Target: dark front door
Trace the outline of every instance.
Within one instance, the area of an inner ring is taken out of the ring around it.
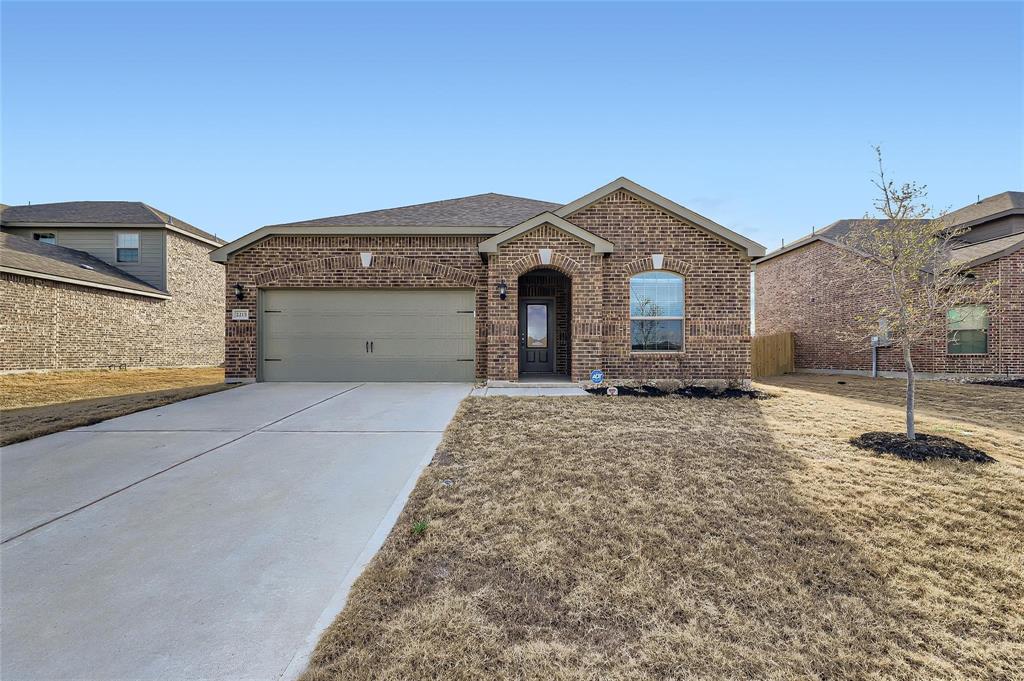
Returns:
[[[521,374],[536,373],[554,373],[554,319],[553,300],[526,298],[519,301],[519,337],[520,344],[519,369]]]

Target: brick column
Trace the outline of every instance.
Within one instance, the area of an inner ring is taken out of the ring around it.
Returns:
[[[499,253],[490,255],[488,260],[487,317],[488,322],[487,345],[487,379],[512,381],[518,379],[518,277],[509,271],[506,255]],[[507,298],[501,301],[497,291],[498,285],[503,279],[507,285]]]
[[[601,369],[602,355],[603,293],[603,264],[602,255],[592,254],[583,261],[579,270],[572,275],[571,339],[572,349],[572,365],[570,378],[574,380],[588,380],[592,369]]]

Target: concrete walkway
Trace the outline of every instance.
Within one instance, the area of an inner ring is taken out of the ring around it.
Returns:
[[[468,384],[335,384],[295,383],[245,386],[10,446],[0,451],[2,631],[0,677],[7,679],[289,679],[300,673],[319,634],[341,608],[349,586],[385,538],[423,467],[427,464],[459,402],[471,391]]]

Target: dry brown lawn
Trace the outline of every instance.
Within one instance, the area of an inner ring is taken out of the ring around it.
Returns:
[[[1020,427],[1024,417],[1024,389],[929,380],[917,382],[915,392],[918,415],[952,418],[963,422],[1007,428]],[[806,374],[793,374],[759,380],[765,384],[813,393],[825,394],[871,404],[893,406],[902,409],[904,404],[906,384],[904,379],[871,379],[867,377]]]
[[[345,609],[321,639],[304,681],[376,678],[663,679],[1020,678],[1024,647],[1024,432],[1021,420],[995,427],[925,416],[920,430],[951,434],[996,456],[998,464],[918,463],[870,454],[846,443],[862,431],[899,428],[900,407],[785,387],[770,387],[779,397],[765,401],[619,398],[472,398],[465,401],[386,544],[356,582]],[[416,522],[428,523],[422,535],[410,531]]]
[[[0,445],[5,445],[155,407],[225,389],[223,368],[199,368],[195,369],[146,369],[122,371],[75,371],[0,375]]]

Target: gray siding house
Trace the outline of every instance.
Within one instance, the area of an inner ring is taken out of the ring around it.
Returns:
[[[211,366],[223,363],[224,267],[209,261],[208,252],[225,243],[216,236],[142,202],[86,201],[2,207],[0,218],[0,339],[3,349],[0,371],[92,368],[110,366]]]

